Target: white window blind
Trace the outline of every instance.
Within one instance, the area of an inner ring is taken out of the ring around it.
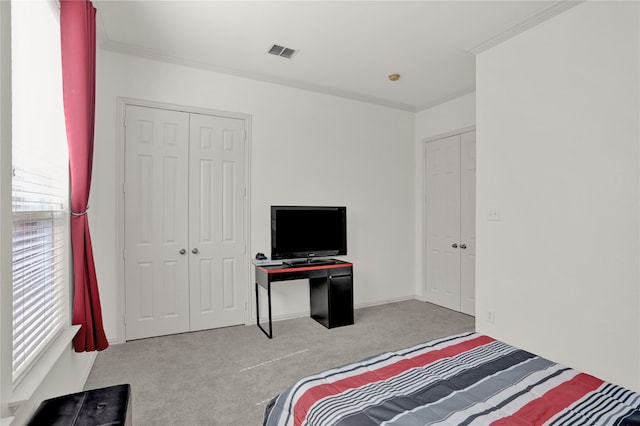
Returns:
[[[39,355],[54,339],[66,324],[65,287],[66,276],[65,253],[67,221],[65,212],[34,212],[14,213],[13,248],[13,378],[15,382]]]
[[[68,160],[63,108],[60,48],[59,11],[52,0],[27,1],[12,1],[12,125],[13,129],[12,152],[13,168],[12,191],[13,223],[13,382],[17,383],[69,323],[69,263],[67,253],[69,244],[68,207]]]

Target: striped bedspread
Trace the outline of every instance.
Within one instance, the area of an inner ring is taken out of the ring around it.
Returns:
[[[566,367],[488,337],[474,333],[467,333],[433,341],[395,352],[382,354],[357,363],[333,369],[302,379],[271,401],[265,412],[264,424],[268,426],[287,425],[307,425],[311,426],[346,425],[360,426],[379,425],[533,425],[640,425],[640,394]]]

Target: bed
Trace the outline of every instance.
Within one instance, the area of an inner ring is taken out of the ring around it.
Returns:
[[[269,402],[265,410],[264,426],[304,425],[313,426],[430,425],[640,425],[640,394],[580,372],[477,333],[466,333],[439,339],[399,351],[386,353],[352,364],[329,370],[300,380]]]

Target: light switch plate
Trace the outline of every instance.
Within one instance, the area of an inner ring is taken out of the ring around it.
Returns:
[[[501,209],[493,207],[495,208],[489,208],[488,211],[488,220],[491,221],[500,221],[500,210]]]

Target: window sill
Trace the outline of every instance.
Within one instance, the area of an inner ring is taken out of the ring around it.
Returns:
[[[13,390],[8,402],[9,407],[14,414],[20,405],[29,400],[44,380],[74,338],[81,326],[79,325],[72,325],[62,332],[40,359]]]

